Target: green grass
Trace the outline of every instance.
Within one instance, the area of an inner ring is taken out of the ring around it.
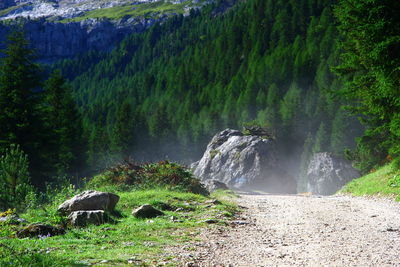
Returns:
[[[23,8],[21,7],[28,5],[26,4],[18,6],[12,6],[6,9],[0,10],[0,16],[4,16],[13,11],[19,8]]]
[[[62,22],[76,22],[91,18],[98,18],[119,19],[125,16],[138,17],[149,17],[155,14],[162,14],[171,13],[184,14],[184,7],[190,3],[174,4],[169,2],[159,1],[158,2],[146,3],[134,5],[129,5],[112,7],[110,8],[98,9],[86,12],[85,14],[81,16],[63,20]]]
[[[163,249],[167,246],[182,244],[188,241],[195,239],[200,227],[207,226],[201,222],[207,219],[220,219],[221,224],[236,212],[236,207],[231,201],[234,196],[219,192],[211,197],[220,199],[221,204],[211,206],[203,203],[210,198],[197,194],[177,192],[164,189],[154,189],[150,190],[139,190],[128,192],[117,192],[121,198],[117,206],[117,211],[121,214],[116,223],[97,226],[91,226],[84,228],[69,228],[65,236],[56,236],[43,239],[18,239],[13,236],[18,226],[0,225],[0,266],[8,265],[15,266],[63,266],[67,265],[84,266],[107,260],[106,265],[127,265],[129,260],[138,265],[152,265],[156,262],[172,260],[173,256],[165,253]],[[59,203],[64,200],[61,199],[40,209],[32,209],[20,216],[31,222],[48,222],[53,223],[60,220],[56,215],[55,211]],[[181,207],[181,211],[173,211],[163,210],[166,215],[153,219],[136,219],[131,214],[131,210],[143,204],[151,204],[160,209],[167,204],[174,210]],[[170,220],[173,215],[179,222]]]
[[[382,167],[377,170],[362,177],[354,180],[350,182],[341,189],[338,193],[349,193],[354,196],[373,195],[377,195],[391,197],[395,198],[398,201],[400,201],[400,170],[396,169],[393,163]]]

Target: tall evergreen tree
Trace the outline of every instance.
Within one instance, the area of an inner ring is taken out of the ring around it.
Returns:
[[[324,152],[328,151],[329,147],[329,140],[328,135],[324,122],[321,122],[321,123],[316,134],[314,145],[312,151],[313,153]]]
[[[42,99],[41,80],[41,70],[38,65],[34,62],[35,57],[33,50],[29,48],[29,44],[22,31],[14,31],[9,34],[6,43],[6,47],[2,52],[5,55],[0,60],[0,146],[7,147],[11,144],[17,144],[29,155],[31,164],[31,172],[35,183],[39,183],[38,179],[43,179],[41,175],[45,170],[47,166],[44,160],[45,142],[43,142],[45,133],[42,118],[44,117],[41,103]]]
[[[378,0],[341,0],[337,6],[335,12],[340,23],[339,30],[346,39],[343,43],[344,52],[342,56],[343,64],[337,68],[339,73],[352,77],[346,85],[344,91],[345,95],[356,101],[355,112],[362,114],[368,128],[363,138],[359,139],[358,153],[360,162],[370,162],[362,168],[367,170],[380,161],[390,152],[394,157],[400,156],[400,52],[400,17],[398,13],[400,6],[400,1]]]
[[[116,121],[113,132],[112,139],[113,150],[117,153],[124,157],[128,156],[132,153],[134,138],[134,120],[131,106],[128,102],[124,102],[117,112],[117,116]]]
[[[45,101],[47,108],[47,115],[49,127],[53,137],[52,141],[53,149],[53,153],[52,158],[57,170],[58,174],[77,174],[85,161],[84,153],[86,151],[83,139],[82,120],[79,112],[73,99],[71,89],[67,82],[59,70],[55,70],[45,83],[44,87],[46,95]]]
[[[109,147],[110,141],[109,135],[104,127],[94,127],[91,132],[89,138],[88,147],[89,147],[88,151],[89,157],[88,161],[92,171],[97,171],[105,167],[109,166],[112,160],[110,153]]]
[[[6,47],[2,52],[5,56],[0,59],[0,126],[0,137],[1,143],[8,145],[14,143],[20,144],[25,149],[30,151],[34,150],[35,145],[34,134],[35,125],[39,120],[39,99],[41,95],[40,91],[41,81],[40,83],[41,73],[40,68],[34,62],[34,54],[33,50],[29,48],[29,45],[22,32],[16,31],[7,36]]]
[[[358,133],[354,133],[360,131],[358,125],[354,120],[354,118],[351,118],[347,112],[342,109],[339,109],[336,114],[332,122],[332,130],[330,140],[330,151],[337,156],[343,157],[345,149],[353,149],[355,145],[355,139],[350,137]]]

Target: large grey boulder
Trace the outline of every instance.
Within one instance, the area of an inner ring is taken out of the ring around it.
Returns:
[[[296,184],[295,180],[283,171],[283,167],[279,165],[274,140],[254,135],[245,135],[238,130],[226,129],[213,137],[206,150],[202,158],[191,166],[195,175],[201,178],[203,182],[213,179],[220,181],[226,184],[231,188],[244,189],[255,189],[278,193],[296,193]]]
[[[315,194],[325,195],[329,195],[333,194],[337,191],[343,186],[351,180],[360,176],[360,173],[352,167],[351,162],[334,156],[332,154],[325,152],[314,154],[308,166],[307,172],[308,182],[308,190]]]
[[[69,214],[74,211],[89,210],[105,210],[112,211],[115,207],[119,200],[119,196],[115,194],[106,192],[102,192],[90,190],[91,191],[85,191],[81,193],[66,201],[59,206],[58,211],[63,214]]]
[[[87,210],[83,211],[75,211],[70,214],[68,218],[69,222],[72,226],[85,226],[89,224],[93,224],[98,225],[103,224],[105,221],[105,214],[103,210]]]

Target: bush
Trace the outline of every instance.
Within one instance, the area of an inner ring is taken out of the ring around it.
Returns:
[[[205,195],[209,194],[198,178],[197,180],[188,169],[178,164],[167,161],[161,161],[157,163],[149,163],[142,165],[135,165],[132,161],[128,161],[110,168],[103,173],[94,177],[86,186],[90,188],[97,188],[117,185],[121,191],[121,189],[130,190],[134,188],[149,188],[164,187],[169,189]]]
[[[22,151],[18,145],[11,145],[9,149],[6,149],[4,154],[0,158],[0,209],[15,208],[22,209],[27,205],[26,198],[35,191],[34,190],[30,183],[30,175],[28,170],[29,166],[28,156]]]
[[[242,133],[245,135],[252,135],[259,136],[265,139],[269,139],[276,140],[275,135],[274,133],[267,124],[264,124],[264,125],[255,120],[252,121],[248,122],[247,122],[243,124],[243,129]]]

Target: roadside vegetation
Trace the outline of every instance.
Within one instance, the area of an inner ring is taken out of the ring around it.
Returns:
[[[343,187],[338,193],[348,193],[355,196],[374,195],[389,197],[393,197],[398,201],[400,201],[400,171],[395,162],[386,165],[376,170],[374,169],[369,173],[359,178],[352,181]]]
[[[0,221],[0,266],[60,266],[64,265],[85,266],[93,264],[111,265],[116,264],[126,265],[130,264],[144,266],[153,265],[160,262],[167,262],[174,265],[174,253],[164,251],[166,247],[178,245],[197,238],[200,228],[207,226],[207,220],[219,225],[225,225],[238,209],[230,200],[226,200],[235,196],[226,192],[218,192],[209,196],[204,189],[193,194],[193,184],[201,185],[186,169],[174,163],[162,162],[142,165],[150,171],[148,173],[140,166],[131,167],[122,164],[110,169],[95,177],[79,190],[66,181],[60,181],[61,186],[49,186],[46,192],[31,197],[31,202],[19,216],[30,223],[41,222],[66,227],[66,234],[58,236],[18,239],[15,233],[24,226]],[[60,204],[83,190],[95,190],[111,192],[118,194],[120,198],[115,211],[109,214],[110,222],[99,226],[93,225],[82,228],[73,228],[68,225],[67,218],[58,214],[57,208]],[[132,210],[144,204],[149,204],[164,212],[164,216],[151,219],[138,219],[131,215]],[[126,173],[137,178],[136,183],[128,180]],[[138,182],[140,174],[148,180],[144,183]],[[206,201],[215,198],[221,199],[218,201]],[[16,210],[8,210],[9,216]],[[161,179],[171,179],[170,183],[165,180]]]

